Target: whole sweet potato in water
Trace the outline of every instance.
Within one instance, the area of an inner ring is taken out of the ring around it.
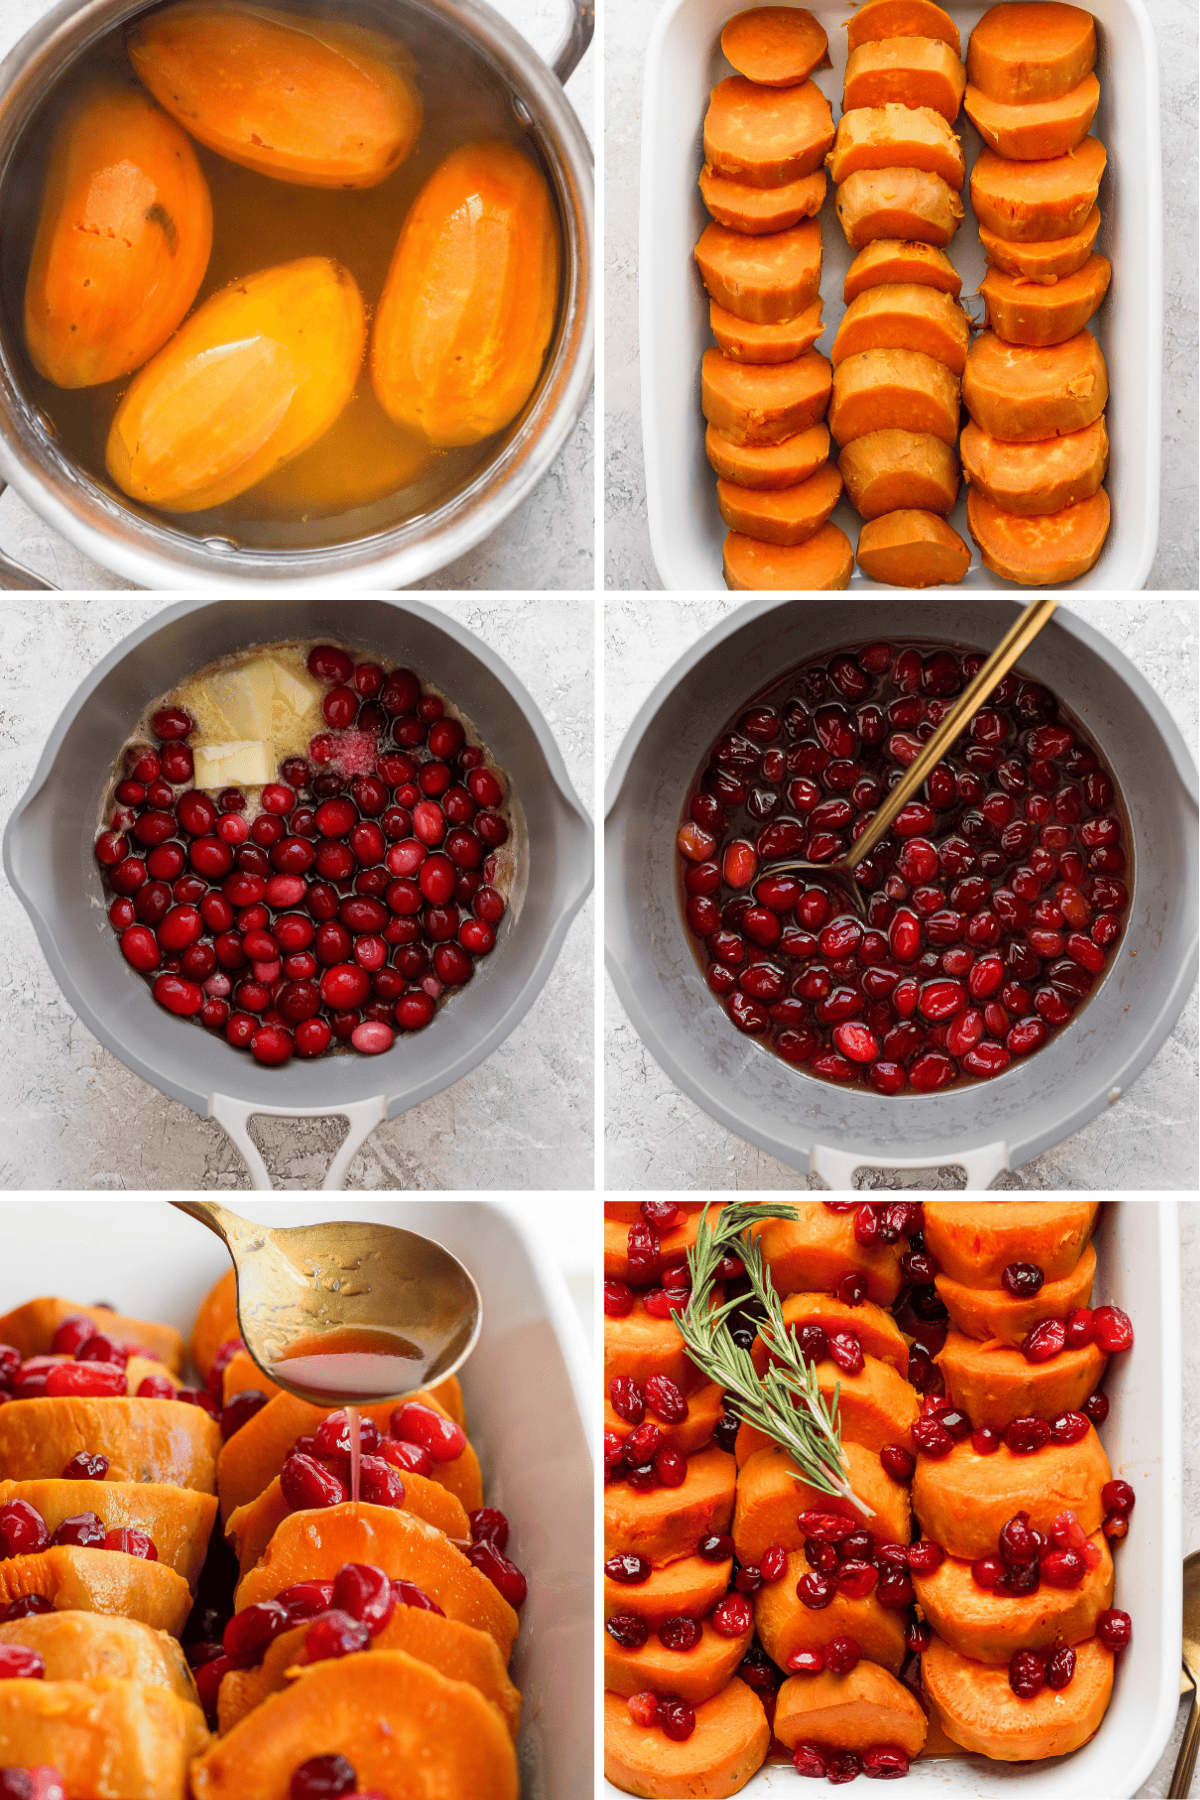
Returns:
[[[61,388],[82,388],[115,380],[136,370],[166,342],[185,316],[204,277],[212,244],[212,210],[207,185],[187,135],[141,89],[105,80],[87,86],[64,113],[55,132],[25,293],[25,334],[28,351],[37,370]]]

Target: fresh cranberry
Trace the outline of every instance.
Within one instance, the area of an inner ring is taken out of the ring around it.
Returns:
[[[691,1737],[696,1725],[695,1711],[691,1705],[677,1696],[660,1696],[659,1707],[661,1729],[666,1737],[673,1742],[685,1742]]]
[[[1096,1633],[1102,1643],[1111,1653],[1116,1654],[1127,1648],[1132,1636],[1130,1615],[1120,1610],[1110,1608],[1100,1613],[1096,1622]]]
[[[1051,1440],[1051,1427],[1046,1421],[1036,1418],[1021,1418],[1011,1421],[1002,1433],[1006,1447],[1015,1454],[1030,1455],[1041,1449]]]
[[[1119,1354],[1127,1351],[1132,1347],[1134,1340],[1132,1323],[1127,1314],[1117,1307],[1105,1305],[1096,1308],[1093,1314],[1094,1340],[1100,1349],[1109,1354]]]
[[[389,1426],[389,1435],[401,1440],[417,1442],[427,1448],[436,1463],[452,1462],[461,1456],[467,1445],[465,1433],[454,1421],[418,1402],[406,1402],[392,1411]]]
[[[887,1473],[895,1480],[909,1482],[915,1473],[916,1464],[911,1452],[902,1446],[894,1444],[884,1445],[880,1453],[880,1462]]]

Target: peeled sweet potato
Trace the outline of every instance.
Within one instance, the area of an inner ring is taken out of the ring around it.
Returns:
[[[687,1416],[676,1424],[656,1417],[654,1421],[666,1445],[685,1457],[693,1455],[710,1443],[724,1411],[724,1391],[717,1382],[708,1382],[687,1396]],[[631,1426],[612,1408],[610,1400],[605,1402],[605,1429],[617,1432],[622,1438],[628,1434]]]
[[[1053,1419],[1066,1410],[1076,1410],[1101,1382],[1109,1358],[1094,1342],[1081,1348],[1066,1348],[1048,1361],[1029,1363],[1019,1349],[994,1343],[984,1345],[952,1328],[935,1360],[944,1375],[947,1393],[977,1426],[987,1425],[1001,1431],[1012,1419],[1030,1417]]]
[[[908,1375],[908,1348],[906,1340],[889,1312],[867,1300],[852,1306],[826,1293],[814,1291],[789,1293],[781,1309],[784,1322],[794,1334],[802,1325],[816,1324],[828,1333],[851,1330],[858,1339],[865,1353],[892,1365],[902,1377]],[[751,1348],[752,1361],[760,1376],[765,1374],[771,1358],[762,1336],[757,1334]]]
[[[769,363],[789,361],[812,349],[822,332],[822,301],[818,298],[793,320],[770,324],[763,324],[741,320],[714,301],[710,301],[710,327],[721,351],[734,360],[749,363]]]
[[[835,136],[830,103],[812,80],[779,89],[761,86],[739,75],[722,80],[712,91],[704,125],[704,152],[706,164],[717,173],[761,187],[777,187],[819,170]]]
[[[703,1623],[701,1640],[688,1652],[667,1650],[655,1634],[637,1651],[619,1645],[609,1634],[605,1633],[604,1689],[626,1696],[648,1691],[661,1695],[675,1694],[694,1705],[713,1698],[734,1675],[752,1641],[753,1630],[731,1638],[719,1634],[708,1620]]]
[[[216,1497],[178,1486],[147,1483],[47,1479],[27,1481],[0,1481],[0,1506],[18,1498],[33,1506],[45,1520],[51,1536],[65,1520],[83,1512],[95,1512],[109,1530],[131,1527],[145,1531],[153,1539],[160,1563],[178,1572],[194,1590],[202,1568],[217,1510]]]
[[[1107,492],[1101,487],[1089,497],[1052,514],[1022,517],[1003,512],[975,488],[968,493],[968,523],[986,568],[1024,585],[1060,585],[1080,577],[1095,565],[1104,547],[1111,518]]]
[[[276,1477],[265,1491],[253,1501],[233,1513],[227,1522],[226,1536],[238,1560],[241,1575],[247,1573],[262,1557],[278,1527],[291,1511],[283,1495],[280,1478]],[[405,1471],[402,1476],[405,1493],[403,1508],[450,1537],[464,1539],[470,1536],[468,1515],[457,1497],[433,1480]]]
[[[1032,1299],[1016,1298],[1002,1288],[984,1289],[967,1286],[940,1272],[934,1282],[956,1329],[968,1338],[1018,1347],[1031,1329],[1044,1319],[1066,1317],[1076,1309],[1088,1305],[1096,1269],[1096,1254],[1090,1242],[1069,1274],[1054,1281],[1046,1281]]]
[[[1101,221],[1100,209],[1094,206],[1080,230],[1068,237],[1036,243],[1020,243],[1003,238],[983,225],[979,225],[980,240],[988,263],[1014,276],[1049,285],[1082,268],[1091,254]]]
[[[557,316],[560,260],[558,230],[548,185],[528,157],[507,143],[492,141],[463,145],[448,156],[428,179],[407,213],[378,306],[372,334],[371,370],[376,396],[394,423],[419,433],[437,448],[475,444],[507,426],[527,403],[540,374]]]
[[[1077,1444],[1049,1444],[1032,1455],[1015,1454],[1003,1444],[990,1456],[979,1456],[967,1438],[942,1459],[919,1457],[912,1487],[912,1505],[924,1536],[938,1543],[947,1554],[970,1562],[995,1552],[1001,1529],[1019,1510],[1026,1510],[1033,1526],[1048,1534],[1059,1512],[1071,1510],[1087,1535],[1097,1532],[1105,1516],[1099,1493],[1112,1474],[1097,1433],[1092,1429]]]
[[[627,1226],[640,1222],[646,1218],[639,1201],[622,1201],[606,1200],[603,1205],[603,1216],[605,1220],[617,1223],[623,1223]],[[678,1223],[678,1215],[691,1216],[703,1213],[706,1203],[702,1201],[684,1201],[680,1200],[675,1203]]]
[[[1103,415],[1081,430],[1046,440],[1016,444],[997,441],[972,421],[964,429],[959,443],[964,469],[972,487],[1004,512],[1026,516],[1053,514],[1084,500],[1097,491],[1108,469],[1109,447]]]
[[[953,446],[958,437],[960,381],[946,365],[921,352],[903,349],[880,349],[860,353],[843,361],[835,372],[828,422],[832,436],[841,447],[858,437],[889,427],[930,434]]]
[[[201,1303],[192,1330],[188,1346],[190,1357],[202,1379],[206,1379],[218,1351],[225,1342],[239,1335],[236,1306],[236,1271],[231,1267],[208,1292]]]
[[[865,1659],[844,1677],[825,1670],[815,1677],[793,1675],[779,1689],[774,1725],[775,1735],[790,1749],[801,1742],[839,1750],[862,1751],[882,1743],[901,1747],[911,1759],[919,1754],[926,1736],[926,1715],[912,1692],[885,1669]]]
[[[910,107],[893,102],[880,107],[864,108],[844,114],[838,125],[834,146],[826,160],[832,180],[839,185],[858,170],[906,167],[921,169],[939,176],[955,189],[961,189],[965,176],[965,160],[960,142],[942,114],[929,107]]]
[[[1049,285],[1009,275],[991,266],[978,290],[986,302],[988,327],[1002,340],[1027,346],[1044,346],[1063,342],[1080,332],[1104,301],[1111,277],[1111,264],[1103,257],[1092,254],[1080,270]]]
[[[80,1611],[57,1611],[45,1614],[35,1614],[0,1624],[0,1645],[17,1645],[34,1650],[42,1657],[47,1681],[90,1681],[102,1678],[133,1680],[165,1691],[198,1708],[199,1699],[188,1662],[177,1640],[164,1631],[155,1630],[131,1618]]]
[[[829,66],[827,33],[816,18],[801,7],[760,6],[735,15],[723,28],[720,39],[722,53],[737,72],[755,84],[770,87],[790,87],[804,82],[814,69]]]
[[[189,1760],[204,1751],[210,1737],[200,1708],[161,1688],[135,1680],[103,1677],[86,1681],[12,1679],[0,1682],[0,1766],[10,1769],[52,1767],[61,1771],[67,1796],[87,1796],[89,1800],[187,1800]]]
[[[129,37],[129,56],[140,79],[165,109],[195,138],[231,161],[286,182],[321,188],[361,188],[377,185],[406,159],[421,129],[422,109],[411,56],[397,40],[359,24],[311,15],[291,15],[229,0],[181,0],[138,19]]]
[[[862,1372],[852,1376],[842,1374],[828,1357],[815,1365],[819,1389],[828,1407],[832,1405],[835,1389],[840,1389],[838,1401],[843,1437],[877,1454],[886,1443],[905,1442],[919,1411],[911,1386],[889,1365],[867,1354]],[[742,1422],[735,1443],[735,1455],[739,1468],[772,1441],[754,1425]]]
[[[604,1701],[604,1757],[606,1778],[623,1792],[659,1800],[724,1800],[740,1791],[765,1760],[772,1738],[761,1700],[744,1682],[734,1678],[715,1696],[695,1709],[696,1727],[684,1742],[672,1742],[661,1731],[645,1729],[635,1723],[622,1696],[606,1693]]]
[[[724,479],[717,482],[718,506],[724,521],[731,531],[744,533],[765,542],[786,545],[801,544],[816,533],[828,518],[841,494],[842,480],[835,464],[827,463],[804,482],[792,488],[774,490],[740,487]]]
[[[875,518],[864,525],[859,536],[857,555],[858,566],[873,579],[896,587],[919,588],[962,581],[970,565],[971,552],[940,515],[916,509],[902,509]]]
[[[956,56],[961,55],[961,44],[958,29],[951,17],[932,0],[866,0],[846,23],[848,51],[853,51],[866,42],[899,37],[914,36],[941,40],[948,44]]]
[[[961,278],[943,251],[932,245],[917,241],[897,239],[873,239],[860,250],[846,274],[843,286],[843,298],[847,306],[867,289],[880,285],[898,283],[922,283],[957,297],[961,290]]]
[[[976,87],[968,83],[963,106],[986,144],[1001,157],[1017,160],[1034,160],[1067,154],[1086,137],[1096,113],[1100,96],[1099,82],[1090,72],[1075,89],[1060,97],[1039,102],[1005,103],[990,98]]]
[[[65,1318],[82,1315],[92,1319],[97,1329],[123,1344],[141,1346],[149,1350],[175,1375],[181,1375],[184,1366],[185,1346],[179,1333],[169,1326],[125,1316],[94,1305],[82,1305],[60,1298],[42,1297],[30,1301],[0,1318],[0,1344],[10,1345],[19,1350],[24,1358],[50,1353],[54,1334]]]
[[[1073,91],[1093,67],[1096,52],[1095,21],[1084,9],[1055,0],[1019,0],[990,7],[973,30],[968,46],[967,65],[970,82],[990,98],[1010,105],[1052,100]]]
[[[645,1620],[650,1631],[656,1631],[666,1620],[677,1617],[706,1619],[727,1591],[732,1577],[732,1558],[713,1563],[693,1553],[653,1571],[646,1581],[633,1585],[617,1582],[606,1575],[604,1583],[604,1606],[606,1619],[618,1614],[633,1614]]]
[[[635,1274],[628,1257],[629,1224],[625,1221],[606,1218],[604,1223],[605,1278],[617,1279],[635,1286],[656,1285]],[[695,1244],[701,1217],[701,1209],[684,1212],[668,1229],[658,1231],[660,1250],[659,1271],[686,1261],[686,1252]],[[708,1223],[715,1226],[719,1212],[719,1205],[709,1208]]]
[[[778,443],[807,429],[824,417],[831,388],[830,363],[815,350],[784,364],[741,364],[710,348],[702,358],[702,410],[706,419],[724,434],[743,444]]]
[[[878,238],[916,240],[944,248],[955,235],[964,216],[960,194],[941,177],[917,168],[864,169],[850,175],[836,191],[836,210],[848,244],[856,250]]]
[[[935,288],[919,283],[899,283],[869,288],[850,303],[840,322],[829,357],[835,369],[849,356],[874,349],[902,349],[919,351],[946,365],[958,377],[965,367],[969,334],[967,317],[957,300]]]
[[[792,486],[808,478],[828,459],[830,444],[828,429],[823,422],[778,444],[768,445],[743,445],[708,426],[705,437],[706,456],[717,473],[743,487],[780,488]]]
[[[109,1460],[108,1482],[153,1482],[194,1489],[203,1494],[215,1493],[217,1456],[221,1446],[220,1426],[207,1412],[184,1402],[131,1398],[41,1398],[11,1401],[0,1409],[0,1467],[10,1481],[60,1478],[63,1467],[82,1450],[103,1453]]]
[[[819,213],[824,200],[827,182],[824,170],[818,170],[777,187],[763,188],[706,168],[700,173],[699,184],[702,198],[709,213],[719,223],[739,232],[755,235],[783,230]]]
[[[843,112],[895,103],[916,107],[931,107],[953,124],[961,105],[967,77],[961,58],[943,38],[906,36],[866,41],[850,52],[846,66],[843,95]]]
[[[1099,1201],[931,1202],[925,1207],[925,1234],[927,1246],[943,1272],[970,1287],[1000,1288],[1005,1267],[1015,1261],[1031,1261],[1041,1268],[1046,1281],[1056,1281],[1074,1269],[1091,1235],[1099,1209]]]
[[[191,1608],[192,1596],[185,1579],[164,1563],[154,1562],[121,1552],[70,1545],[53,1545],[39,1553],[9,1557],[0,1562],[0,1605],[6,1606],[34,1594],[46,1599],[56,1611],[74,1611],[109,1614],[135,1619],[153,1629],[179,1636]]]
[[[225,1364],[222,1373],[222,1405],[227,1405],[235,1395],[248,1390],[256,1390],[265,1394],[269,1399],[286,1391],[277,1384],[269,1380],[246,1351],[236,1351]]]
[[[1065,1688],[1057,1691],[1046,1685],[1033,1700],[1021,1700],[1011,1688],[1007,1669],[968,1660],[935,1637],[921,1664],[922,1686],[933,1715],[950,1738],[965,1749],[1000,1761],[1023,1762],[1067,1754],[1088,1741],[1098,1729],[1112,1694],[1113,1656],[1095,1637],[1077,1645],[1074,1677]]]
[[[891,1307],[902,1286],[899,1254],[893,1245],[863,1246],[854,1236],[852,1215],[832,1212],[820,1201],[792,1201],[797,1216],[795,1220],[767,1219],[750,1227],[753,1236],[758,1240],[772,1284],[782,1299],[793,1293],[834,1289],[842,1275],[852,1271],[861,1272],[868,1281],[868,1299],[883,1308]]]
[[[702,1385],[704,1378],[687,1356],[679,1333],[672,1320],[655,1318],[645,1312],[640,1300],[635,1298],[631,1312],[620,1318],[606,1317],[604,1321],[604,1374],[605,1390],[614,1377],[628,1374],[642,1387],[651,1375],[662,1375],[673,1381],[685,1396],[689,1396]]]
[[[694,252],[705,288],[712,299],[737,317],[764,324],[793,319],[819,297],[822,256],[822,234],[819,220],[808,219],[783,231],[757,236],[711,222],[701,235]]]
[[[1103,1532],[1095,1532],[1090,1540],[1101,1558],[1076,1587],[1062,1589],[1043,1582],[1036,1593],[1010,1596],[980,1587],[973,1579],[971,1562],[947,1557],[933,1573],[913,1573],[915,1593],[925,1619],[940,1638],[961,1655],[982,1663],[1007,1665],[1015,1651],[1022,1648],[1045,1650],[1059,1642],[1074,1645],[1094,1635],[1098,1614],[1112,1604],[1114,1585],[1113,1561]]]
[[[604,1496],[605,1556],[628,1552],[641,1555],[656,1568],[693,1553],[699,1540],[707,1534],[727,1532],[733,1513],[736,1473],[735,1458],[719,1448],[711,1447],[688,1459],[686,1478],[681,1486],[640,1492],[622,1482],[606,1488]]]
[[[845,532],[829,521],[801,545],[784,546],[772,544],[738,533],[728,533],[723,548],[723,574],[727,587],[733,591],[817,591],[843,589],[848,586],[853,569],[853,552]]]
[[[871,520],[903,508],[915,508],[946,515],[956,502],[960,480],[959,459],[949,444],[931,434],[885,428],[853,440],[840,451],[839,464],[848,497],[863,519]]]
[[[1081,231],[1095,205],[1106,162],[1106,152],[1098,139],[1088,136],[1068,154],[1037,161],[1019,161],[1000,157],[988,148],[982,151],[971,171],[970,192],[973,209],[980,224],[1007,241],[1026,244],[1063,239]]]
[[[1009,345],[987,330],[971,343],[962,384],[962,398],[973,420],[991,435],[1005,442],[1029,443],[1083,429],[1102,414],[1108,397],[1107,368],[1095,337],[1085,329],[1063,343],[1037,348]],[[831,408],[830,428],[838,436]]]
[[[836,1513],[872,1530],[881,1541],[908,1542],[911,1535],[911,1511],[907,1488],[886,1474],[875,1452],[846,1437],[843,1443],[848,1478],[854,1493],[871,1510],[870,1516],[839,1496],[829,1496],[808,1484],[781,1446],[771,1444],[755,1452],[739,1467],[732,1534],[739,1563],[756,1566],[767,1549],[776,1544],[790,1550],[802,1550],[805,1535],[797,1524],[798,1515],[809,1510]]]

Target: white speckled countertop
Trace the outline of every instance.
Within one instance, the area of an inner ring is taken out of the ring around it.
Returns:
[[[605,976],[605,1182],[608,1189],[759,1191],[808,1188],[810,1179],[725,1129],[674,1086],[642,1044]],[[1122,1099],[1078,1133],[999,1180],[997,1187],[1024,1190],[1197,1190],[1197,1011],[1194,995],[1164,1046]],[[605,610],[605,762],[606,770],[639,706],[676,658],[701,634],[740,605],[740,598],[626,595],[609,595]],[[1078,597],[1069,604],[1117,644],[1145,675],[1170,710],[1194,755],[1197,737],[1198,612],[1194,597],[1136,596],[1120,599]],[[954,1188],[961,1177],[947,1167],[929,1179],[918,1173],[867,1175],[864,1182]]]
[[[647,527],[640,412],[638,337],[638,242],[640,129],[645,51],[662,0],[605,0],[605,153],[606,263],[605,290],[605,586],[615,589],[661,589]],[[1165,266],[1162,483],[1158,551],[1146,588],[1194,590],[1197,583],[1197,163],[1196,129],[1197,47],[1195,0],[1144,0],[1158,42],[1161,89]]]
[[[576,427],[536,490],[483,542],[444,569],[413,585],[413,590],[478,591],[526,588],[592,590],[595,577],[595,477],[594,398],[590,398]],[[130,584],[80,553],[9,489],[0,494],[0,551],[58,588],[128,590]],[[497,11],[518,29],[544,58],[553,54],[564,34],[568,0],[491,0]],[[50,9],[53,0],[0,0],[0,57],[5,56],[31,26]],[[593,141],[596,50],[592,46],[566,84],[566,92],[589,137]]]
[[[218,1124],[198,1117],[126,1069],[80,1023],[58,989],[21,905],[0,873],[0,1190],[229,1190],[248,1186],[242,1162]],[[568,932],[553,972],[529,1012],[498,1049],[467,1077],[412,1110],[377,1127],[351,1164],[347,1187],[372,1189],[591,1189],[593,1182],[593,902],[590,898]],[[31,777],[52,724],[81,679],[124,635],[159,610],[162,598],[53,598],[0,598],[0,831]],[[519,674],[554,733],[572,783],[590,813],[593,807],[594,603],[590,598],[551,598],[527,594],[436,599],[433,604],[486,641]],[[295,1120],[261,1118],[252,1130],[279,1188],[317,1189],[345,1131],[341,1119]]]

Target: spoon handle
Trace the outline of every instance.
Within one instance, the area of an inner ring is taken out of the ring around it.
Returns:
[[[1017,620],[954,704],[952,708],[875,813],[871,821],[839,865],[850,870],[887,834],[900,810],[916,792],[989,695],[1021,657],[1059,605],[1055,598],[1039,597],[1023,610]]]
[[[1194,1692],[1185,1730],[1173,1772],[1169,1793],[1170,1800],[1185,1800],[1189,1794],[1200,1741],[1200,1697]]]
[[[216,1203],[207,1201],[173,1200],[170,1204],[203,1224],[223,1241],[236,1263],[238,1249],[250,1238],[262,1235],[262,1227],[256,1225]]]

